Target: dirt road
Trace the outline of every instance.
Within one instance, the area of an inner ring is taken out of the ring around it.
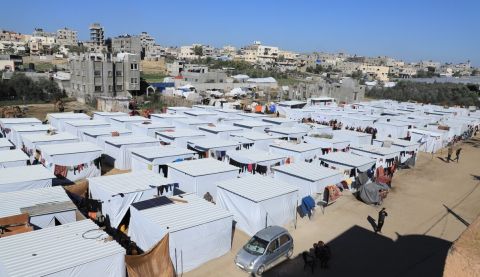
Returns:
[[[435,155],[420,153],[416,168],[397,172],[393,181],[393,189],[383,204],[388,213],[383,230],[383,234],[374,234],[372,226],[367,219],[368,215],[376,219],[380,207],[368,206],[357,200],[348,192],[335,203],[327,208],[324,214],[319,209],[312,219],[299,219],[297,229],[290,228],[295,241],[295,259],[283,263],[263,275],[268,276],[442,276],[445,257],[451,244],[480,213],[480,138],[462,144],[463,152],[459,163],[446,163],[441,158],[447,155],[445,150]],[[235,233],[231,252],[183,275],[187,276],[248,276],[236,268],[233,262],[234,256],[238,250],[249,238],[238,229]],[[322,269],[317,265],[313,273],[308,269],[304,269],[304,264],[298,254],[308,249],[319,240],[327,241],[333,251],[329,269]]]

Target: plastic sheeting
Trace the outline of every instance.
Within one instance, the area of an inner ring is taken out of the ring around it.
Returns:
[[[169,253],[169,234],[167,234],[153,247],[149,250],[143,254],[139,255],[126,255],[125,260],[129,277],[175,277],[175,271]]]
[[[38,188],[51,187],[52,185],[52,179],[47,179],[43,180],[37,180],[20,182],[10,183],[0,183],[0,193],[2,192],[6,192],[23,190],[34,189]]]
[[[115,168],[123,170],[131,169],[131,152],[127,149],[131,148],[146,147],[157,146],[160,144],[157,142],[142,142],[144,143],[132,144],[126,144],[118,146],[113,145],[105,142],[105,153],[115,159],[114,166]]]
[[[76,213],[75,209],[70,211],[60,212],[51,214],[47,214],[43,215],[35,216],[30,217],[30,224],[31,224],[39,228],[44,228],[51,227],[55,226],[55,219],[56,219],[62,224],[70,223],[76,221]]]
[[[367,204],[371,204],[380,203],[381,201],[379,190],[389,190],[389,188],[387,185],[378,183],[371,182],[364,185],[359,188],[359,195],[363,202]]]
[[[70,268],[51,274],[45,276],[52,277],[83,277],[87,276],[118,277],[126,277],[125,262],[125,256],[122,252],[105,258],[99,259]]]
[[[306,196],[314,196],[319,193],[323,193],[325,188],[330,185],[334,185],[343,181],[344,175],[341,173],[319,180],[315,181],[311,181],[298,177],[287,174],[280,171],[275,171],[274,178],[296,186],[299,188],[299,197],[300,199]]]
[[[226,209],[234,214],[234,219],[236,222],[236,227],[250,235],[253,235],[263,228],[274,225],[284,226],[293,223],[295,219],[298,195],[296,191],[259,202],[255,202],[236,194],[230,192],[218,186],[217,193],[217,205]]]

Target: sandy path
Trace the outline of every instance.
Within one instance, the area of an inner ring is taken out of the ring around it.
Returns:
[[[299,218],[297,229],[290,228],[295,241],[295,255],[309,249],[314,242],[321,240],[329,242],[333,255],[329,270],[321,270],[318,265],[313,272],[303,268],[303,261],[298,257],[282,264],[265,273],[265,276],[345,276],[354,274],[362,276],[442,276],[444,260],[451,242],[457,238],[466,227],[461,219],[470,224],[480,213],[480,147],[480,139],[474,139],[469,143],[464,143],[460,163],[446,163],[438,158],[444,156],[439,153],[433,157],[429,154],[420,153],[416,168],[397,172],[393,181],[393,189],[384,203],[389,215],[383,229],[383,234],[377,235],[372,232],[372,226],[367,220],[368,215],[376,219],[380,208],[366,205],[360,202],[347,192],[335,203],[326,209],[324,215],[319,209],[311,220]],[[249,237],[237,229],[235,233],[232,249],[229,253],[202,266],[183,276],[246,276],[247,274],[236,268],[233,262],[235,254]],[[453,213],[447,212],[447,206]]]

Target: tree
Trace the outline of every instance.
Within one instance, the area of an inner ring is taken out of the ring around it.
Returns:
[[[195,46],[194,46],[193,50],[195,55],[201,57],[199,56],[203,56],[203,47],[198,45],[197,45]]]

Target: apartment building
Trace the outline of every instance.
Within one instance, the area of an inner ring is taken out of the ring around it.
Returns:
[[[105,38],[104,37],[104,30],[102,26],[98,23],[94,23],[89,26],[90,33],[90,42],[97,45],[103,45],[104,43]]]
[[[140,90],[140,54],[119,53],[118,55],[95,53],[88,53],[73,57],[69,61],[69,65],[71,76],[70,85],[70,95],[86,102],[92,101],[98,97],[123,97],[128,96],[133,92]]]
[[[366,64],[361,64],[358,69],[362,71],[362,73],[366,75],[372,79],[383,81],[387,81],[389,80],[388,75],[389,71],[389,67],[385,66],[374,66]]]
[[[247,46],[243,48],[242,53],[242,57],[246,62],[261,64],[274,63],[277,59],[279,55],[279,48],[277,47],[262,45],[260,41],[256,41],[251,45]]]
[[[137,36],[125,35],[121,35],[123,36],[119,36],[112,39],[112,51],[114,54],[119,53],[123,53],[140,54],[142,51],[141,39]]]
[[[146,47],[155,45],[155,40],[151,35],[146,32],[140,32],[142,33],[138,36],[140,40],[140,45],[141,43],[142,48],[146,48]]]
[[[57,30],[56,37],[56,43],[61,46],[76,46],[78,43],[78,36],[77,31],[69,29],[67,27]]]

